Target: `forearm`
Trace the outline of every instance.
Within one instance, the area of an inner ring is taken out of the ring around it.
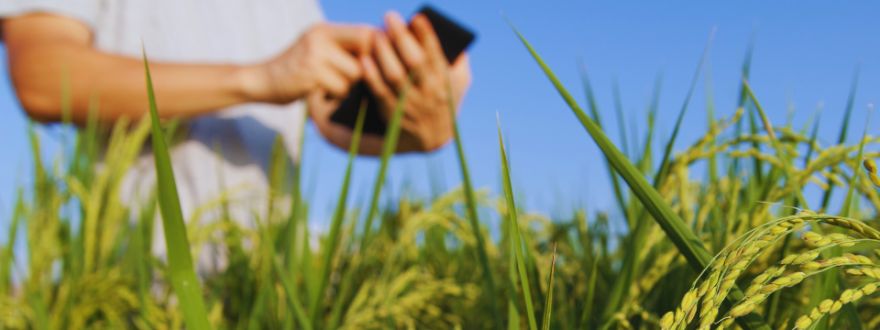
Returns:
[[[29,47],[18,51],[10,52],[11,73],[20,99],[31,117],[40,121],[60,121],[63,117],[64,89],[68,90],[70,118],[76,123],[86,123],[93,101],[98,120],[111,122],[124,117],[140,119],[148,108],[143,60],[103,53],[85,45],[68,44],[63,42]],[[257,101],[258,78],[255,71],[243,66],[229,65],[206,65],[151,62],[150,66],[160,116],[167,118],[185,118],[205,114],[228,106],[245,102]]]

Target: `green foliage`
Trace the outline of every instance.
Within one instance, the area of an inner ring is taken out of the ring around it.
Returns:
[[[603,154],[609,171],[591,175],[612,181],[616,209],[587,213],[582,207],[551,218],[516,207],[513,183],[518,169],[509,165],[499,126],[502,190],[498,196],[473,188],[457,124],[453,130],[462,186],[426,199],[380,199],[399,130],[400,108],[393,115],[375,182],[365,210],[349,206],[348,190],[360,129],[356,130],[334,215],[323,234],[312,233],[307,221],[310,204],[301,192],[300,166],[276,144],[273,154],[267,203],[252,206],[255,226],[243,226],[229,211],[233,202],[224,191],[221,199],[185,216],[178,206],[165,137],[171,127],[160,121],[147,74],[151,120],[121,121],[108,128],[91,119],[59,158],[44,159],[36,128],[29,133],[34,158],[32,183],[20,191],[0,253],[0,329],[138,328],[303,329],[471,328],[550,329],[731,327],[752,328],[878,328],[880,301],[875,296],[880,270],[875,251],[879,237],[876,220],[880,197],[871,180],[878,181],[874,162],[865,162],[870,174],[860,175],[860,162],[877,158],[880,139],[866,134],[856,143],[848,145],[843,137],[826,145],[812,121],[810,135],[770,122],[756,94],[744,78],[739,102],[726,115],[710,96],[705,109],[710,121],[706,133],[688,145],[676,134],[657,148],[653,122],[659,118],[660,78],[648,109],[646,132],[622,132],[618,145],[602,131],[602,113],[585,72],[586,114],[526,40],[521,39]],[[135,206],[120,200],[123,179],[151,135],[158,177],[156,193]],[[222,251],[227,267],[195,275],[193,261],[205,256],[209,245]],[[169,259],[159,259],[152,254],[154,220],[161,214]],[[838,186],[847,191],[844,203],[824,197]],[[690,91],[675,115],[675,132],[689,105]],[[623,97],[615,87],[615,117],[621,122]],[[203,212],[221,214],[215,222],[198,221]],[[844,116],[845,124],[851,117],[855,83]],[[809,205],[823,209],[819,214],[803,210]],[[841,214],[820,214],[833,207]],[[742,68],[747,78],[750,56]]]
[[[212,328],[208,322],[199,282],[196,276],[190,252],[190,246],[180,204],[166,139],[161,126],[148,63],[144,53],[144,62],[152,131],[152,144],[157,176],[158,200],[162,217],[168,258],[169,276],[179,303],[188,328],[200,330]],[[100,234],[104,229],[94,226],[85,228]]]

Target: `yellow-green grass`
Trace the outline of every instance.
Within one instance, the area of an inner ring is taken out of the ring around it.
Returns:
[[[571,112],[604,154],[608,171],[599,175],[611,180],[616,209],[589,213],[578,207],[565,216],[550,217],[517,207],[516,168],[509,163],[499,124],[501,191],[497,196],[473,187],[461,137],[455,124],[455,143],[462,184],[451,191],[423,200],[380,198],[399,133],[400,108],[391,119],[373,189],[363,209],[347,197],[360,129],[356,130],[335,211],[325,235],[308,232],[309,204],[301,192],[301,165],[288,172],[290,160],[277,145],[273,150],[268,197],[290,197],[290,207],[280,207],[275,199],[255,207],[256,227],[242,227],[230,216],[228,199],[215,202],[221,218],[208,224],[179,210],[166,144],[173,122],[160,122],[151,91],[151,118],[102,128],[93,120],[71,141],[64,158],[41,159],[40,140],[31,128],[34,183],[21,189],[0,254],[0,329],[126,328],[251,329],[495,328],[524,329],[741,327],[746,328],[877,328],[880,324],[880,300],[875,295],[880,275],[875,249],[880,238],[875,221],[880,204],[876,172],[861,175],[861,164],[873,171],[878,139],[865,133],[858,143],[844,143],[856,88],[854,84],[840,134],[833,144],[823,144],[813,123],[811,131],[772,124],[747,79],[749,60],[745,60],[740,101],[728,108],[716,106],[710,94],[704,109],[709,121],[706,133],[695,141],[681,141],[675,134],[654,146],[660,79],[650,106],[647,130],[636,139],[614,144],[602,128],[601,110],[585,72],[582,76],[587,99],[585,112],[522,35],[522,42],[566,102]],[[136,212],[119,198],[122,178],[150,136],[159,176],[156,192]],[[193,264],[208,243],[225,250],[227,269],[197,276]],[[158,214],[162,217],[169,256],[165,261],[151,254],[153,226]],[[676,113],[675,128],[699,106],[689,103],[693,87]],[[838,187],[847,192],[842,204],[829,197]],[[615,114],[621,119],[621,99],[615,87]],[[804,193],[808,185],[820,188],[820,196]],[[100,148],[107,148],[101,167],[97,162]],[[622,232],[608,229],[619,224],[627,229]],[[27,253],[14,253],[23,242]],[[702,75],[699,68],[691,85]]]

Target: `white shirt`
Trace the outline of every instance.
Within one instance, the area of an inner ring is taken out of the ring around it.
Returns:
[[[46,12],[71,17],[89,25],[94,37],[94,47],[104,52],[141,59],[142,44],[150,61],[205,63],[252,63],[270,58],[288,47],[311,25],[322,20],[324,16],[315,0],[1,0],[0,5],[0,18],[35,12]],[[253,228],[253,215],[265,213],[268,188],[267,169],[274,140],[279,134],[292,163],[299,160],[299,142],[304,116],[304,106],[298,102],[284,106],[261,104],[244,104],[226,108],[188,122],[188,137],[171,148],[171,158],[183,213],[187,221],[208,222],[219,217],[218,207],[199,213],[198,208],[217,204],[218,198],[227,196],[231,217],[242,225]],[[152,155],[146,151],[129,171],[121,186],[122,199],[135,209],[146,201],[155,187],[155,173]],[[198,269],[208,271],[225,267],[221,249],[215,251],[210,244],[211,252],[200,254]],[[154,227],[153,252],[160,257],[166,256],[162,225],[159,221]],[[195,214],[200,214],[200,219],[192,219]]]
[[[324,19],[316,0],[7,0],[0,2],[0,18],[32,12],[47,12],[75,18],[92,28],[95,48],[108,53],[140,58],[143,45],[150,61],[205,63],[252,63],[272,57],[291,45],[307,27]],[[303,105],[298,102],[284,106],[261,104],[242,104],[188,121],[189,135],[185,140],[172,148],[171,156],[185,218],[190,217],[197,207],[216,200],[224,190],[234,192],[232,200],[243,206],[237,214],[247,219],[253,210],[263,207],[268,184],[266,175],[269,157],[276,135],[280,134],[287,152],[294,161],[299,157],[298,143],[304,118]],[[122,187],[123,198],[131,202],[144,199],[154,186],[155,179],[152,156],[144,155],[131,170]]]

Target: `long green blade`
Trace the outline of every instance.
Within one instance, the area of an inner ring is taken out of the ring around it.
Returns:
[[[168,252],[169,271],[173,289],[179,299],[179,305],[188,328],[201,330],[211,328],[207,316],[199,283],[194,270],[186,229],[184,223],[169,153],[165,138],[160,123],[155,96],[146,53],[143,54],[150,114],[152,123],[152,145],[156,169],[158,190],[158,199],[164,227],[166,248]]]
[[[492,276],[492,270],[489,264],[488,255],[486,251],[486,244],[480,228],[480,222],[477,210],[477,202],[470,175],[463,147],[457,120],[455,114],[455,105],[451,99],[449,101],[449,113],[452,118],[454,143],[461,173],[463,189],[465,194],[467,218],[476,241],[476,248],[479,262],[481,266],[486,295],[488,299],[494,321],[495,328],[500,328],[502,324],[501,312],[496,301],[497,297],[495,283]],[[451,86],[449,88],[451,92]]]
[[[589,76],[585,65],[581,62],[580,69],[580,74],[589,109],[591,114],[596,122],[598,126],[602,127],[602,121],[598,106]],[[608,177],[611,182],[614,195],[621,212],[626,217],[627,225],[632,228],[634,219],[631,219],[631,217],[627,216],[627,204],[622,192],[618,174],[614,170],[608,161],[606,156],[605,162],[605,166],[608,173]]]
[[[754,107],[766,130],[772,146],[783,161],[784,164],[792,164],[793,162],[790,155],[783,147],[776,135],[773,126],[770,122],[769,118],[754,93],[749,83],[744,80],[743,86],[749,98],[753,102]],[[768,175],[768,179],[760,200],[764,200],[772,187],[777,177],[788,177],[790,171],[786,168],[773,167]],[[802,195],[801,190],[796,190],[796,196],[800,202],[802,207],[809,209],[806,199]]]
[[[616,78],[613,83],[612,91],[614,98],[614,107],[618,124],[620,139],[624,155],[631,155],[629,149],[629,143],[627,138],[627,134],[626,123],[624,116],[624,108],[618,80]]]
[[[514,28],[515,32],[562,97],[615,169],[622,177],[668,237],[686,259],[692,268],[699,272],[709,266],[712,257],[697,237],[663,199],[658,192],[647,181],[638,170],[614,145],[597,124],[585,113],[524,36]],[[744,329],[770,329],[757,314],[750,314],[737,321]],[[737,302],[743,297],[741,290],[734,286],[727,298],[727,302]]]
[[[297,266],[297,257],[296,253],[297,249],[296,239],[298,234],[299,219],[303,208],[303,202],[301,193],[302,185],[301,175],[303,167],[302,161],[304,152],[305,141],[304,134],[301,134],[299,141],[299,161],[296,162],[293,171],[290,215],[288,215],[285,233],[283,239],[282,249],[284,247],[286,269],[288,274],[293,274]],[[308,114],[304,111],[302,122],[299,129],[303,133]],[[307,236],[302,239],[307,240]]]
[[[655,187],[659,188],[666,176],[673,148],[678,135],[693,94],[701,73],[703,67],[710,51],[712,40],[714,37],[714,29],[710,34],[709,38],[691,80],[689,88],[678,115],[676,121],[672,134],[666,144],[660,165],[661,166],[656,175],[653,182]]]
[[[605,321],[605,327],[610,326],[613,314],[617,312],[624,299],[627,295],[633,278],[640,264],[639,253],[643,242],[650,229],[649,225],[644,217],[644,212],[640,210],[633,226],[627,243],[629,248],[625,252],[623,266],[612,287],[611,293],[608,298],[603,317]],[[672,134],[666,144],[662,158],[660,168],[655,174],[653,184],[656,189],[660,188],[666,178],[673,148],[678,135],[697,83],[709,52],[714,31],[712,31],[698,63],[685,98],[678,114]],[[649,168],[651,164],[646,164]]]
[[[404,112],[403,108],[409,85],[407,84],[401,92],[393,114],[388,124],[383,142],[380,164],[373,187],[369,208],[364,223],[362,242],[360,247],[363,252],[371,238],[370,236],[372,229],[373,220],[378,213],[379,201],[387,172],[388,164],[397,147],[400,131],[400,125]]]
[[[274,271],[278,277],[281,284],[285,292],[285,296],[287,300],[289,307],[292,311],[297,322],[302,329],[311,330],[312,326],[298,298],[299,294],[295,284],[290,283],[289,276],[285,272],[283,268],[276,259],[272,258],[273,262],[272,266]]]
[[[507,205],[510,230],[510,238],[513,248],[521,287],[530,329],[537,330],[537,323],[534,311],[529,282],[522,245],[522,241],[517,218],[517,210],[512,189],[509,170],[509,166],[505,149],[501,128],[499,122],[498,129],[498,134],[502,173],[503,187]]]
[[[855,98],[858,87],[859,78],[860,74],[860,70],[857,68],[854,75],[844,113],[840,131],[838,136],[837,143],[839,145],[844,143],[848,134],[848,128],[851,120],[851,116],[854,105]],[[835,187],[837,186],[830,180],[826,180],[826,184],[828,184],[828,189],[823,194],[820,206],[820,210],[827,210]]]
[[[310,307],[311,316],[313,321],[317,322],[322,298],[323,298],[332,268],[334,256],[340,245],[339,238],[341,232],[342,222],[344,218],[353,165],[360,145],[360,141],[362,134],[365,115],[365,106],[362,105],[357,118],[354,133],[351,140],[348,156],[347,164],[335,211],[332,220],[330,231],[324,245],[324,258],[322,264],[321,272],[318,278],[317,294]]]
[[[551,318],[552,312],[553,290],[556,261],[557,259],[556,249],[555,245],[551,263],[551,267],[548,282],[548,292],[546,298],[542,320],[541,330],[550,330]]]

